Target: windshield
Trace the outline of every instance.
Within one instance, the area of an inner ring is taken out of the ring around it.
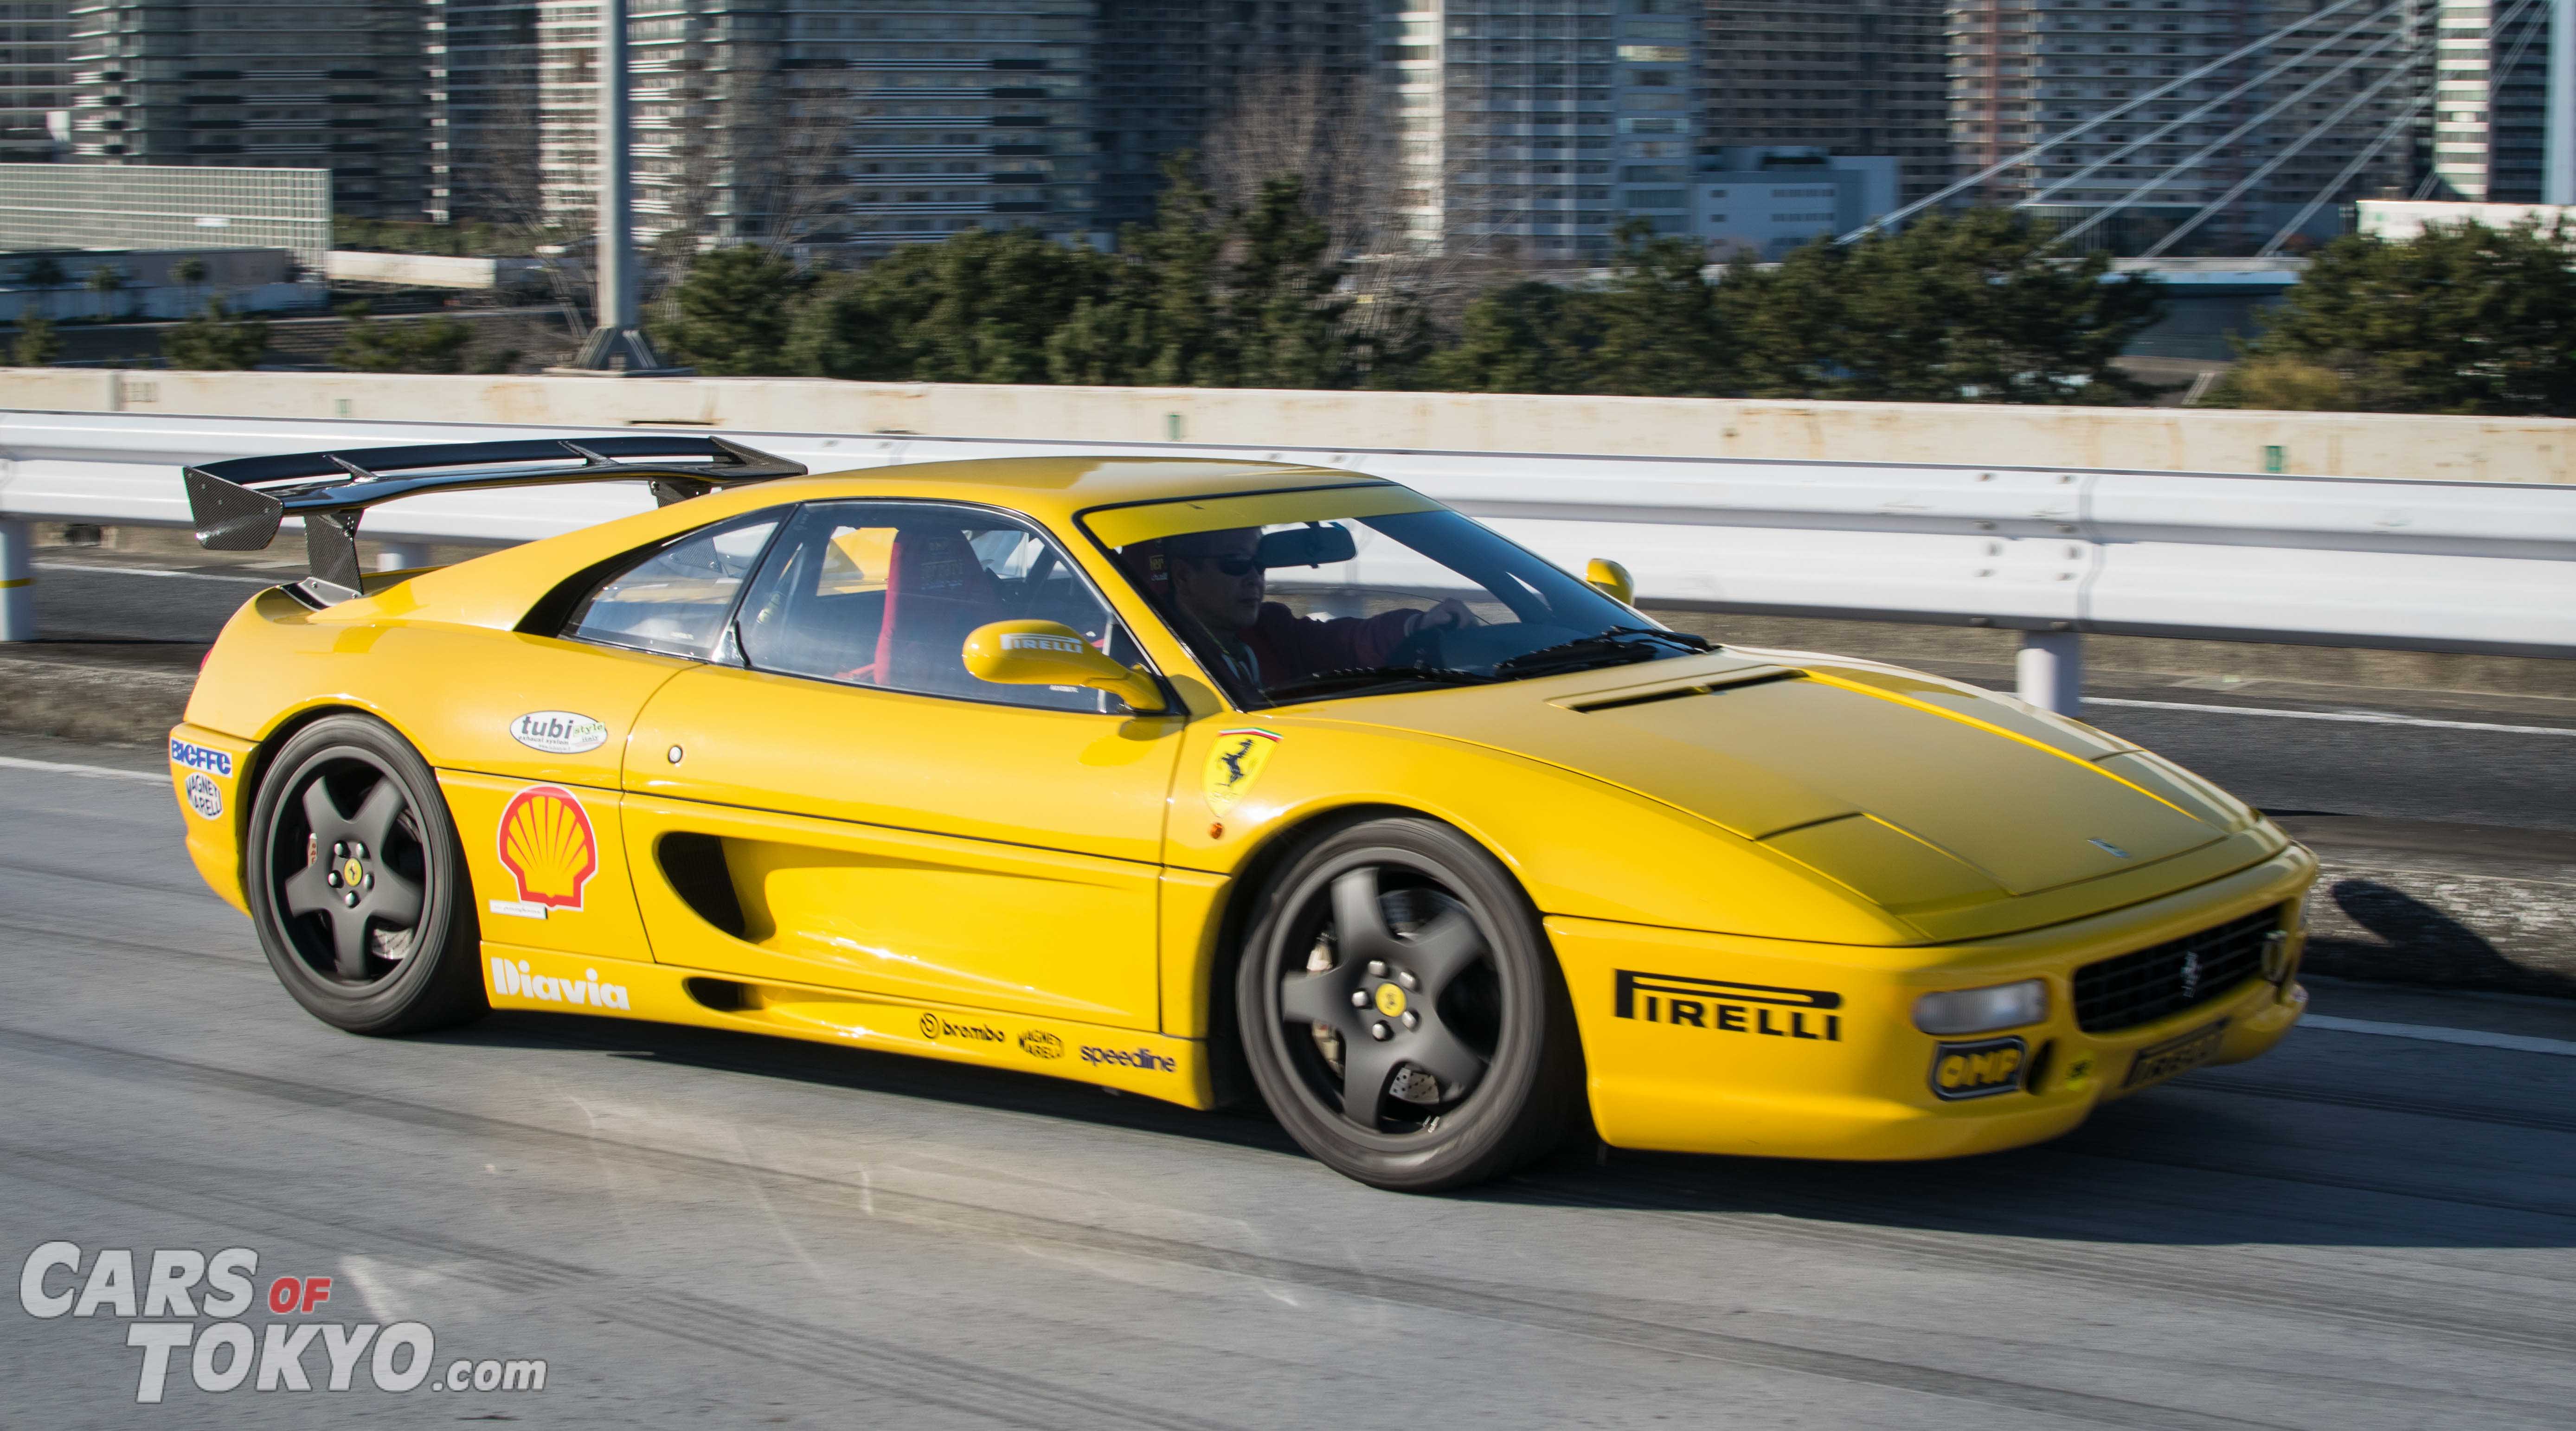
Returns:
[[[1399,487],[1358,486],[1118,508],[1085,521],[1237,705],[1248,707],[1514,679],[1667,657],[1709,649],[1702,638],[1666,630],[1481,525]]]

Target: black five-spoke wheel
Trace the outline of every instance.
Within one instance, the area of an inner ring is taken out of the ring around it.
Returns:
[[[430,769],[399,735],[371,718],[346,714],[323,719],[293,735],[267,765],[253,808],[246,853],[246,882],[263,947],[288,991],[316,1015],[344,1029],[369,1033],[409,1032],[461,1022],[485,1009],[476,961],[480,941],[456,835]]]
[[[1506,872],[1482,849],[1452,829],[1424,820],[1387,819],[1344,827],[1313,843],[1279,872],[1247,947],[1237,992],[1247,1056],[1265,1099],[1300,1143],[1345,1174],[1388,1188],[1429,1192],[1493,1176],[1552,1147],[1570,1124],[1580,1091],[1579,1058],[1560,978],[1534,914]]]

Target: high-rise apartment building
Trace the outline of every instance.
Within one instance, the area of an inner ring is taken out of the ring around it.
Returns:
[[[366,217],[419,218],[429,193],[424,0],[75,0],[68,6],[74,79],[73,144],[77,162],[331,169],[335,212]]]
[[[1307,131],[1339,125],[1370,127],[1376,112],[1369,83],[1369,27],[1375,0],[1241,0],[1217,5],[1202,0],[1099,0],[1096,109],[1091,125],[1099,143],[1101,225],[1109,229],[1152,218],[1164,160],[1182,151],[1258,147],[1263,120]]]
[[[0,4],[0,162],[40,162],[59,157],[64,147],[53,130],[53,118],[71,108],[69,0],[10,0]]]
[[[1951,181],[1944,0],[1708,0],[1704,72],[1705,124],[1713,141],[1728,146],[1811,149],[1833,156],[1892,156],[1898,161],[1900,202],[1926,197]]]
[[[538,178],[537,4],[532,0],[426,0],[428,88],[429,218],[436,223],[478,219],[514,223],[536,223],[544,210]]]
[[[629,0],[638,229],[646,234],[686,231],[702,242],[773,241],[851,245],[866,254],[972,227],[1031,227],[1053,235],[1091,235],[1097,166],[1089,127],[1095,8],[1088,0]],[[595,195],[596,6],[587,0],[542,0],[537,9],[539,169],[549,214],[559,222],[588,223]]]
[[[2550,5],[2544,0],[2518,5],[2509,0],[2441,0],[2435,14],[2436,44],[2431,163],[2442,187],[2438,197],[2484,202],[2535,203],[2541,200],[2547,62],[2550,46]]]
[[[2338,203],[2406,184],[2414,165],[2413,129],[2431,6],[2345,9],[2150,102],[2144,97],[2187,73],[2317,14],[2320,7],[2298,0],[1955,0],[1948,8],[1953,159],[1963,178],[2109,113],[2117,117],[2034,158],[2012,164],[1966,195],[1980,202],[2029,206],[2065,224],[2078,241],[2135,252],[2187,227],[2176,252],[2242,253],[2260,247],[2293,222],[2322,235],[2339,226]]]
[[[1537,260],[1596,261],[1609,255],[1622,219],[1640,216],[1671,233],[1688,230],[1702,23],[1699,0],[1382,0],[1377,39],[1381,83],[1393,100],[1399,194],[1413,244],[1430,252]]]

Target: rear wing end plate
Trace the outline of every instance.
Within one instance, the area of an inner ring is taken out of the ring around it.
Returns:
[[[209,550],[252,551],[269,547],[286,515],[303,517],[311,576],[301,585],[324,602],[351,599],[363,589],[355,537],[362,514],[370,506],[425,493],[617,480],[645,480],[662,506],[729,486],[807,474],[805,466],[713,436],[655,434],[567,439],[548,438],[370,448],[242,458],[186,466],[183,476],[199,543]]]

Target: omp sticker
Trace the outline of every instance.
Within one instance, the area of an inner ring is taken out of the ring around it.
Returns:
[[[494,955],[489,960],[492,989],[500,995],[546,1002],[599,1008],[630,1009],[628,989],[620,984],[599,982],[597,969],[585,969],[582,980],[532,973],[529,960],[513,961]]]
[[[234,761],[231,753],[173,738],[169,742],[169,758],[173,764],[227,778],[234,774]]]
[[[608,740],[608,728],[605,722],[588,716],[566,711],[540,711],[522,715],[510,723],[509,730],[512,737],[520,743],[534,749],[554,754],[580,754],[597,749]]]
[[[203,772],[192,770],[185,776],[184,787],[188,804],[199,816],[211,820],[219,818],[224,811],[224,800],[220,789],[212,778]]]
[[[555,909],[581,911],[585,884],[598,870],[598,854],[593,823],[578,798],[562,787],[541,784],[521,790],[504,808],[499,821],[497,842],[500,861],[516,880],[521,901]]]
[[[1248,792],[1283,738],[1277,733],[1255,728],[1240,728],[1220,731],[1203,771],[1203,795],[1211,811],[1221,817]]]
[[[2027,1059],[2027,1044],[2018,1036],[1938,1044],[1930,1075],[1931,1092],[1945,1101],[1955,1101],[2018,1091]]]

